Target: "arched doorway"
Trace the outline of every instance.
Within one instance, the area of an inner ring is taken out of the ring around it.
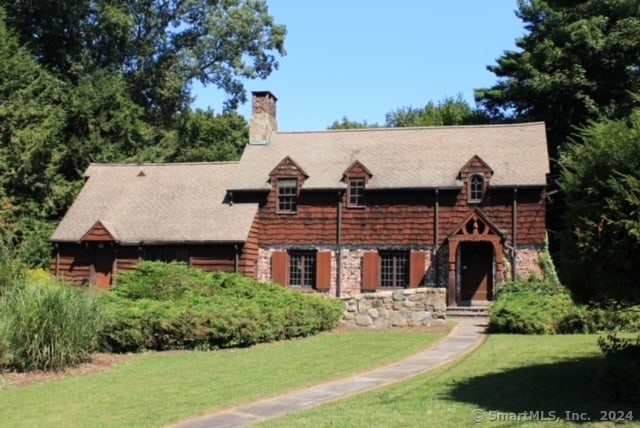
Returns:
[[[476,209],[467,215],[448,237],[449,247],[449,281],[447,293],[447,302],[448,306],[467,305],[476,302],[486,302],[493,299],[495,283],[503,280],[503,244],[505,237],[493,223],[480,210]]]

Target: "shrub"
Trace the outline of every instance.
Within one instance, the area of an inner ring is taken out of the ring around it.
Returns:
[[[605,369],[603,374],[606,393],[610,399],[621,401],[630,402],[637,405],[640,401],[640,335],[634,340],[619,337],[614,333],[598,339],[598,344],[606,359]]]
[[[107,321],[102,336],[104,347],[117,352],[131,352],[148,349],[158,350],[181,349],[210,349],[240,346],[248,346],[258,343],[310,335],[336,326],[341,318],[343,307],[341,302],[324,298],[318,295],[297,292],[271,284],[263,284],[240,275],[217,272],[208,273],[190,268],[182,264],[149,262],[141,264],[136,270],[120,275],[117,287],[102,296]]]
[[[6,364],[18,370],[29,370],[33,369],[56,370],[86,361],[92,351],[96,350],[101,321],[100,311],[94,295],[88,290],[76,290],[70,286],[50,283],[29,283],[22,287],[14,287],[3,296],[0,308],[0,342],[4,342]]]
[[[609,331],[637,330],[640,325],[640,306],[625,306],[619,303],[610,302],[596,306],[578,304],[573,301],[569,292],[561,285],[543,281],[524,282],[523,281],[501,283],[498,290],[498,298],[490,310],[489,330],[493,332],[531,334],[548,334],[589,333]]]

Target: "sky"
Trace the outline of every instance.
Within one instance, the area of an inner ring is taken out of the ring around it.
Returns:
[[[251,112],[250,91],[271,91],[277,98],[278,131],[298,131],[323,130],[344,117],[354,121],[384,125],[386,113],[402,107],[423,107],[430,101],[436,102],[460,95],[471,105],[475,105],[473,94],[476,88],[489,87],[497,82],[497,77],[486,69],[487,65],[494,65],[504,51],[515,49],[515,40],[525,34],[523,24],[515,15],[517,0],[267,0],[269,11],[276,23],[287,26],[285,43],[286,55],[278,59],[279,67],[267,79],[244,81],[250,99],[237,110],[249,120]],[[204,88],[194,86],[194,107],[221,112],[225,94],[214,86]]]

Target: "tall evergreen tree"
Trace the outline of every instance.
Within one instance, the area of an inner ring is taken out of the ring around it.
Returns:
[[[486,67],[500,79],[493,87],[476,90],[476,100],[495,117],[511,117],[519,120],[547,122],[551,157],[556,158],[558,149],[575,129],[591,120],[626,117],[636,103],[630,93],[640,91],[640,1],[633,0],[519,0],[517,16],[524,22],[527,33],[516,41],[518,50],[504,52],[495,65]]]

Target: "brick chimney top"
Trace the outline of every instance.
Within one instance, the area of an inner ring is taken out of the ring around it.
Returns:
[[[252,114],[250,122],[249,139],[249,144],[260,144],[264,145],[269,143],[272,133],[277,131],[277,124],[276,105],[277,99],[270,91],[254,91],[252,94]]]

